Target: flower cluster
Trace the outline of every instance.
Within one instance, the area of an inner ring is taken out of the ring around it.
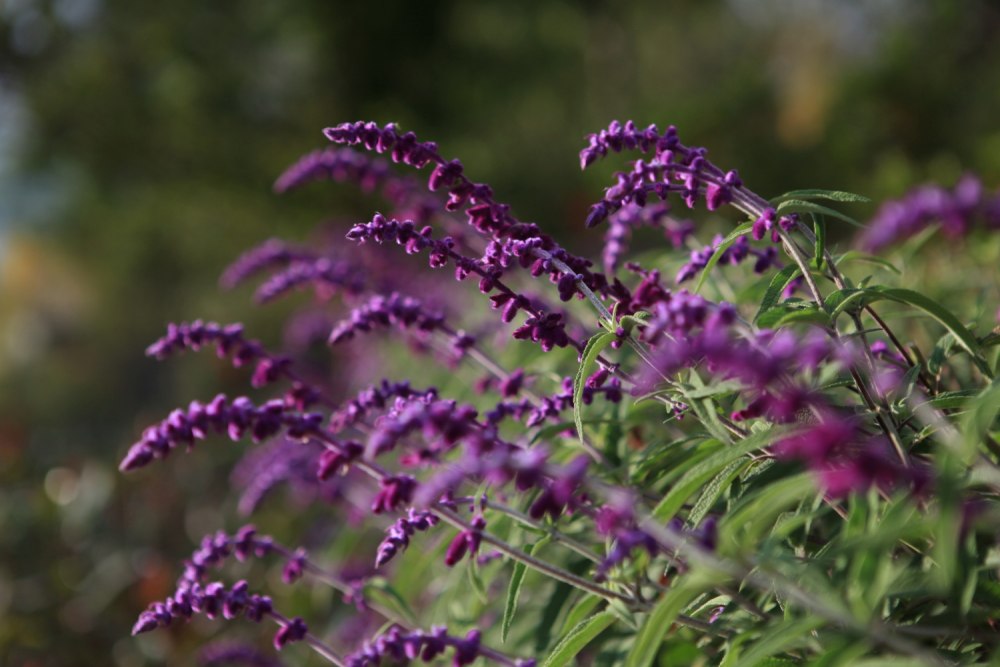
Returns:
[[[465,638],[456,638],[447,634],[447,628],[438,625],[428,633],[420,630],[406,632],[397,626],[368,642],[360,649],[345,658],[346,667],[377,667],[387,660],[400,664],[407,664],[418,659],[424,662],[430,662],[450,648],[454,651],[452,664],[456,667],[470,664],[481,656],[481,633],[477,630],[470,631]],[[534,661],[518,661],[517,667],[533,667]]]
[[[455,338],[455,345],[461,352],[476,343],[474,338],[463,332],[457,332],[447,326],[443,313],[428,310],[420,299],[403,296],[396,291],[386,295],[376,295],[352,309],[349,317],[336,325],[330,333],[328,342],[333,345],[352,338],[359,332],[368,332],[377,327],[395,326],[405,330],[415,330],[421,332],[439,331]]]
[[[415,532],[425,531],[436,525],[439,521],[438,517],[430,512],[411,508],[406,515],[397,520],[387,531],[387,536],[379,546],[375,562],[375,567],[379,568],[385,565],[398,553],[409,547],[410,539]]]
[[[975,225],[991,229],[1000,229],[1000,193],[986,193],[981,181],[975,175],[967,174],[950,190],[936,185],[925,185],[910,192],[903,198],[883,204],[858,240],[860,246],[870,252],[878,251],[892,244],[913,236],[930,225],[939,224],[942,231],[950,238],[956,238],[966,235]]]
[[[139,634],[170,625],[176,619],[189,619],[196,614],[201,614],[212,620],[220,616],[228,620],[243,616],[254,622],[259,622],[273,611],[271,597],[248,593],[248,583],[241,579],[228,590],[221,582],[214,582],[204,585],[197,583],[179,589],[165,601],[152,603],[147,610],[141,613],[132,630],[133,635]],[[290,639],[285,638],[282,645]]]
[[[120,465],[121,471],[130,471],[144,466],[153,460],[165,458],[178,445],[192,447],[197,440],[202,440],[212,433],[225,433],[232,441],[240,441],[248,432],[254,442],[260,442],[283,430],[292,438],[302,438],[318,431],[324,417],[318,413],[301,413],[290,407],[282,400],[271,400],[258,407],[245,397],[238,397],[230,402],[224,394],[220,394],[207,404],[194,400],[186,410],[175,410],[163,421],[146,429],[141,439],[132,446]]]
[[[676,129],[616,122],[588,137],[579,159],[584,168],[613,153],[639,151],[586,216],[587,227],[607,221],[601,271],[496,200],[490,186],[469,179],[462,164],[393,124],[355,122],[325,129],[326,138],[341,147],[312,152],[288,169],[274,186],[282,192],[322,178],[380,192],[391,209],[347,229],[351,250],[297,248],[272,240],[237,260],[222,277],[226,287],[267,271],[256,300],[264,302],[306,285],[319,295],[294,325],[302,342],[326,337],[332,346],[380,329],[397,328],[420,351],[452,345],[452,359],[413,355],[402,372],[425,388],[372,375],[395,358],[367,340],[333,355],[335,363],[313,364],[330,349],[299,350],[294,357],[274,356],[236,325],[176,323],[147,352],[157,358],[210,346],[236,366],[253,365],[255,388],[284,378],[291,388],[258,405],[244,397],[193,403],[147,429],[120,463],[129,472],[216,433],[261,443],[232,473],[243,513],[253,513],[264,495],[282,481],[307,502],[328,501],[287,524],[308,526],[312,551],[335,539],[327,554],[374,553],[374,563],[348,560],[333,573],[248,526],[207,535],[185,564],[173,595],[141,612],[135,634],[198,615],[276,621],[275,649],[300,640],[333,664],[360,667],[450,658],[456,667],[482,660],[510,667],[535,665],[505,652],[549,651],[552,662],[655,664],[698,652],[697,662],[752,655],[805,663],[850,645],[936,664],[931,645],[989,660],[998,648],[988,621],[992,599],[975,588],[994,542],[999,448],[994,424],[996,333],[979,335],[943,305],[912,290],[874,286],[871,276],[848,273],[854,254],[834,252],[811,199],[846,200],[845,193],[803,190],[766,200],[749,189],[737,173],[709,162],[706,149],[682,145]],[[952,191],[928,188],[882,211],[860,243],[873,250],[939,220],[950,236],[1000,219],[997,199],[968,177]],[[304,621],[274,612],[270,598],[208,580],[225,559],[279,555],[283,581],[333,586],[348,604],[328,611],[336,633],[310,633]],[[671,216],[672,198],[691,208],[735,208],[748,218],[736,231],[700,243],[694,222]],[[750,285],[703,281],[707,297],[670,284],[662,267],[682,264],[675,283],[685,283],[714,265],[749,262],[756,273],[778,272]],[[919,308],[948,330],[912,338],[939,342],[925,351],[889,326],[899,314],[879,315],[880,298]],[[455,272],[446,294],[399,264],[388,245],[426,256],[429,267]],[[675,260],[629,261],[635,234],[660,235]],[[395,175],[388,163],[355,151],[362,148],[428,173],[427,183]],[[788,630],[805,618],[810,641],[778,646],[768,639]],[[477,315],[457,291],[468,280],[490,299]],[[422,616],[444,621],[466,634],[411,629]],[[417,539],[427,553],[400,568],[389,564]],[[933,615],[910,583],[933,578]],[[455,600],[467,575],[479,601]],[[876,536],[873,528],[890,515],[900,524]],[[935,616],[954,613],[964,621],[957,630]],[[419,536],[446,523],[455,534]]]

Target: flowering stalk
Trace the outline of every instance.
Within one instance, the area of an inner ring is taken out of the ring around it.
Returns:
[[[223,277],[228,286],[266,269],[273,274],[257,292],[265,300],[305,285],[316,287],[331,344],[380,328],[404,329],[411,341],[453,349],[447,373],[431,370],[418,389],[407,381],[370,384],[363,344],[354,345],[327,393],[303,383],[289,362],[243,336],[242,329],[201,322],[176,325],[149,350],[156,357],[210,345],[235,365],[255,364],[255,387],[286,377],[293,386],[282,398],[256,404],[244,398],[195,402],[149,428],[124,457],[122,470],[133,470],[216,433],[260,442],[276,437],[249,474],[232,476],[252,498],[306,468],[328,506],[300,517],[319,531],[380,528],[355,576],[331,572],[246,527],[234,535],[210,534],[186,564],[176,594],[142,612],[137,632],[199,614],[276,620],[275,648],[303,640],[334,663],[355,667],[449,657],[459,666],[481,658],[509,667],[535,665],[488,647],[492,625],[517,655],[533,625],[537,646],[549,645],[563,664],[615,657],[646,667],[682,645],[713,661],[766,656],[802,662],[861,640],[887,659],[896,655],[943,665],[943,648],[986,659],[996,651],[986,624],[992,599],[977,580],[987,561],[1000,479],[994,460],[996,387],[978,381],[993,376],[990,361],[976,349],[995,344],[995,335],[976,336],[939,303],[851,281],[833,259],[819,219],[814,231],[805,226],[816,190],[767,201],[709,160],[706,150],[681,144],[676,130],[614,123],[590,137],[580,157],[583,168],[612,152],[641,151],[589,211],[587,225],[608,221],[601,274],[586,257],[570,253],[533,223],[522,223],[485,185],[468,179],[461,163],[395,125],[342,124],[324,131],[333,143],[385,154],[416,169],[431,168],[427,186],[440,200],[349,147],[309,154],[278,180],[278,191],[318,179],[353,181],[366,190],[381,189],[396,212],[352,226],[346,237],[361,246],[349,259],[271,242],[240,259]],[[207,580],[226,557],[282,555],[285,582],[309,575],[338,589],[362,611],[371,609],[391,623],[369,640],[334,649],[309,633],[304,621],[276,613],[268,597]],[[482,323],[453,296],[434,298],[387,262],[365,261],[373,246],[388,243],[427,256],[431,268],[451,267],[459,281],[474,278],[504,324],[523,318],[512,334],[545,350],[573,346],[576,364],[563,354],[532,360],[533,346],[510,353],[492,346],[495,325]],[[664,282],[661,270],[626,261],[631,233],[640,226],[660,228],[674,247],[693,247],[675,282],[685,282],[720,261],[735,264],[754,258],[756,272],[778,269],[770,284],[721,290],[735,303],[717,303]],[[926,310],[950,331],[926,363],[872,308],[870,301],[888,295]],[[693,224],[668,217],[671,199],[717,212],[730,205],[750,218],[737,232],[702,249],[691,238]],[[587,301],[597,315],[597,332],[584,344],[591,323],[575,321],[511,279],[517,269],[547,280],[560,301]],[[948,205],[947,231],[973,229],[970,215],[992,216],[992,198],[963,184]],[[952,338],[973,356],[977,370],[962,393],[932,394],[933,374],[964,382],[948,355]],[[443,589],[461,593],[451,573],[466,561],[478,601],[431,602]],[[441,523],[456,530],[436,540],[438,557],[394,559]],[[456,213],[484,240],[479,246],[437,233],[429,223],[454,226]],[[879,223],[876,238],[894,238],[931,222],[923,212],[905,222]],[[457,357],[469,357],[491,374],[463,393]],[[546,633],[558,623],[564,597],[571,608],[557,640]],[[875,341],[862,326],[865,311],[878,323]],[[936,619],[934,609],[961,619],[962,628]],[[574,430],[593,459],[574,454]],[[771,637],[809,637],[807,642],[776,645]],[[764,293],[759,306],[738,302],[756,290]],[[492,607],[502,581],[508,591],[501,609]],[[430,632],[402,621],[426,615]],[[537,590],[537,578],[557,583],[555,593]],[[841,292],[833,298],[820,291],[826,281]],[[835,325],[845,310],[854,330]],[[916,580],[930,582],[924,594],[912,590]],[[449,319],[429,304],[448,304]],[[800,280],[807,297],[793,297]],[[821,330],[802,331],[806,319]],[[496,574],[512,563],[510,578]]]

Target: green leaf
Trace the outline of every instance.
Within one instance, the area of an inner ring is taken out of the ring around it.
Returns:
[[[795,199],[804,200],[817,199],[841,202],[856,202],[865,203],[870,202],[869,198],[859,194],[842,191],[818,189],[802,189],[788,192],[772,199],[771,203],[776,205],[784,201]]]
[[[577,654],[606,629],[616,621],[616,615],[609,611],[604,611],[582,621],[575,626],[563,637],[543,663],[541,667],[560,667],[571,663]]]
[[[755,324],[762,328],[779,328],[786,325],[796,323],[806,323],[821,326],[826,326],[830,324],[830,316],[815,304],[811,303],[804,305],[799,301],[794,304],[780,304],[761,314]]]
[[[564,622],[562,628],[562,633],[565,633],[579,623],[585,618],[598,606],[605,600],[603,598],[594,594],[585,594],[580,600],[573,605]]]
[[[616,337],[613,332],[605,332],[596,334],[590,339],[585,347],[580,365],[574,380],[574,400],[573,405],[574,419],[579,439],[583,441],[584,437],[582,415],[582,395],[585,383],[591,368],[600,354]]]
[[[668,590],[647,617],[634,641],[633,646],[626,659],[625,667],[648,667],[653,661],[666,634],[682,610],[708,586],[706,582],[687,579],[676,584]]]
[[[853,218],[832,208],[799,199],[790,199],[783,202],[776,207],[777,214],[806,213],[820,214],[838,219],[859,228],[864,228],[864,225]]]
[[[481,601],[485,604],[489,602],[489,597],[484,583],[478,569],[477,559],[473,556],[468,559],[467,571],[469,579],[473,589]]]
[[[501,628],[501,642],[506,643],[517,607],[522,583],[526,572],[526,565],[519,561],[515,563],[507,594]],[[552,540],[550,536],[545,536],[526,550],[529,555],[533,555]]]
[[[764,638],[758,641],[742,654],[740,660],[736,663],[736,667],[753,667],[764,664],[766,659],[780,652],[810,639],[810,633],[823,625],[823,620],[811,617],[782,624],[764,633]]]
[[[922,310],[938,321],[957,339],[957,343],[965,349],[971,356],[975,364],[984,375],[992,380],[994,374],[982,356],[977,339],[959,320],[956,316],[936,301],[918,292],[902,288],[870,288],[866,291],[874,292],[883,298],[914,306]]]
[[[697,526],[702,520],[725,490],[751,461],[741,459],[731,463],[718,474],[704,489],[701,495],[688,515],[688,523],[692,526]]]
[[[783,291],[792,280],[802,272],[795,263],[788,265],[773,277],[769,285],[761,303],[760,308],[754,318],[754,322],[757,322],[761,315],[777,305]]]
[[[391,583],[381,577],[374,577],[368,581],[364,588],[364,597],[372,601],[396,612],[410,624],[418,624],[417,616],[407,602]]]
[[[747,221],[736,227],[720,244],[716,249],[706,264],[693,291],[695,293],[699,292],[707,276],[720,259],[722,254],[740,237],[745,235],[752,230],[753,221]]]
[[[654,509],[651,515],[657,520],[664,523],[669,522],[686,502],[696,491],[718,475],[723,474],[728,466],[751,452],[766,446],[775,440],[785,430],[776,428],[772,428],[765,431],[752,434],[741,441],[714,454],[687,472],[670,490]]]
[[[966,465],[970,464],[983,440],[988,433],[994,422],[1000,409],[1000,380],[995,380],[981,393],[968,403],[968,410],[963,416],[962,426],[960,430],[964,435],[966,451],[963,461]]]
[[[975,396],[978,392],[975,390],[970,389],[968,390],[961,390],[942,392],[933,397],[929,402],[930,405],[938,409],[953,409],[962,408],[966,406],[971,398]]]
[[[824,217],[815,213],[814,218],[814,232],[815,238],[813,264],[818,270],[822,270],[824,265],[826,250],[826,232],[827,228]]]
[[[775,328],[779,328],[789,324],[800,323],[810,324],[822,327],[827,327],[830,323],[830,319],[829,315],[815,304],[812,304],[808,307],[794,310],[783,315],[772,325]]]
[[[689,376],[690,385],[680,385],[680,390],[690,408],[694,411],[701,425],[713,436],[722,442],[727,443],[731,442],[732,438],[730,434],[719,419],[714,401],[710,398],[693,399],[688,394],[692,385],[695,392],[702,392],[707,388],[696,371],[690,371]]]
[[[855,250],[850,250],[834,258],[837,265],[854,261],[863,262],[874,264],[886,269],[897,275],[902,275],[900,269],[888,261],[882,258]]]

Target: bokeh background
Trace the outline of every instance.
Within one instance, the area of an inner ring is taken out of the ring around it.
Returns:
[[[216,287],[219,272],[245,248],[274,235],[300,240],[325,215],[367,217],[374,206],[346,187],[317,187],[282,198],[271,193],[272,180],[297,156],[324,144],[320,129],[349,119],[394,120],[463,159],[471,176],[488,182],[525,219],[538,221],[570,244],[596,248],[600,235],[580,233],[587,206],[598,197],[612,167],[581,174],[576,156],[585,135],[616,119],[677,125],[687,143],[708,146],[717,164],[738,168],[749,186],[768,197],[800,186],[847,189],[879,200],[931,179],[950,186],[965,170],[979,173],[990,188],[1000,182],[1000,11],[993,2],[938,0],[708,0],[620,2],[534,0],[337,2],[330,0],[179,0],[143,4],[124,0],[0,0],[0,665],[192,664],[197,633],[156,633],[139,641],[127,637],[134,616],[176,576],[179,561],[204,531],[234,524],[226,450],[134,479],[119,476],[116,462],[143,427],[176,406],[243,382],[231,369],[201,357],[157,365],[142,354],[171,319],[243,320],[264,341],[279,342],[282,306],[255,309],[247,291],[225,294]],[[264,522],[290,521],[278,504]],[[851,211],[863,219],[874,205]]]

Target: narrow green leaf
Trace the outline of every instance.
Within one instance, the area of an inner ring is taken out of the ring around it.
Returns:
[[[604,601],[604,598],[593,594],[584,594],[580,600],[575,603],[572,607],[563,623],[561,634],[565,634],[589,615],[598,606]]]
[[[823,327],[830,325],[830,316],[824,311],[812,304],[811,306],[791,311],[781,316],[772,326],[778,328],[789,324],[800,323],[811,324]]]
[[[648,667],[653,661],[665,636],[678,616],[688,604],[704,590],[706,583],[686,580],[676,584],[668,590],[647,617],[634,641],[633,646],[626,659],[625,667]]]
[[[963,433],[965,441],[964,464],[970,464],[975,455],[994,422],[1000,409],[1000,380],[995,380],[981,393],[969,402],[967,411],[963,417],[961,432]]]
[[[560,667],[571,663],[577,654],[606,629],[615,622],[616,618],[615,614],[609,611],[604,611],[582,621],[571,629],[560,641],[542,664],[542,667]]]
[[[762,328],[778,328],[789,324],[800,323],[806,323],[821,326],[829,326],[831,319],[826,311],[811,303],[797,302],[793,304],[786,303],[778,305],[759,315],[756,324]]]
[[[364,589],[365,597],[394,611],[409,623],[417,624],[417,617],[411,607],[391,583],[380,577],[376,577],[369,580]]]
[[[687,393],[692,385],[695,391],[703,391],[707,388],[696,371],[690,371],[689,376],[690,385],[681,385],[680,389],[685,401],[695,413],[701,425],[713,436],[722,442],[729,444],[733,438],[720,421],[714,401],[710,398],[692,399]]]
[[[949,310],[934,300],[918,292],[902,288],[872,288],[870,289],[885,298],[917,307],[925,312],[935,319],[954,335],[959,345],[963,347],[971,356],[974,362],[983,374],[992,379],[994,374],[982,357],[977,339]]]
[[[582,396],[585,383],[591,368],[600,354],[616,337],[613,332],[604,332],[596,334],[590,339],[585,347],[580,365],[574,380],[574,393],[573,412],[578,436],[581,442],[584,438],[582,412]]]
[[[489,602],[489,597],[484,583],[482,580],[477,563],[477,559],[473,556],[467,560],[467,571],[471,586],[481,601],[485,604]]]
[[[772,199],[771,203],[775,205],[788,200],[795,199],[804,200],[817,199],[844,202],[856,202],[865,203],[870,202],[869,198],[859,194],[842,191],[818,189],[802,189],[788,192]]]
[[[801,273],[800,269],[796,264],[792,263],[787,266],[775,275],[772,279],[763,298],[759,309],[754,319],[755,323],[761,316],[761,315],[777,305],[783,291],[791,281]]]
[[[827,228],[825,220],[820,214],[814,214],[814,231],[815,239],[813,264],[817,269],[822,270],[825,259],[826,245],[826,232]]]
[[[864,262],[877,265],[888,270],[897,275],[901,275],[901,270],[890,262],[882,258],[855,250],[850,250],[836,257],[834,262],[838,265],[855,261]]]
[[[864,225],[853,218],[832,208],[799,199],[790,199],[783,202],[777,206],[776,211],[780,214],[803,213],[809,213],[820,214],[838,219],[859,228],[864,228]]]
[[[507,594],[501,628],[501,643],[506,642],[516,611],[519,599],[521,587],[526,571],[526,565],[520,561],[515,563]],[[546,536],[527,549],[528,555],[533,555],[543,547],[551,540],[551,536]]]
[[[737,460],[725,467],[704,489],[701,495],[688,515],[688,523],[692,526],[697,526],[707,514],[725,490],[749,463],[749,460]]]
[[[736,667],[754,667],[764,664],[766,660],[775,654],[788,649],[810,639],[810,633],[823,625],[823,620],[813,617],[807,618],[785,623],[766,632],[764,638],[756,642],[744,653],[736,664]]]
[[[747,221],[736,227],[722,242],[715,250],[703,270],[693,291],[695,293],[699,292],[706,278],[711,271],[720,259],[722,254],[740,237],[745,235],[752,230],[753,221]]]
[[[749,435],[741,441],[714,454],[687,472],[670,490],[654,509],[651,516],[663,523],[670,521],[690,497],[699,489],[721,472],[729,465],[751,452],[766,446],[775,440],[784,430],[775,428]]]
[[[962,408],[966,406],[971,398],[975,396],[978,392],[975,390],[970,389],[968,390],[959,390],[939,393],[934,398],[929,401],[930,405],[938,409],[951,409]]]

